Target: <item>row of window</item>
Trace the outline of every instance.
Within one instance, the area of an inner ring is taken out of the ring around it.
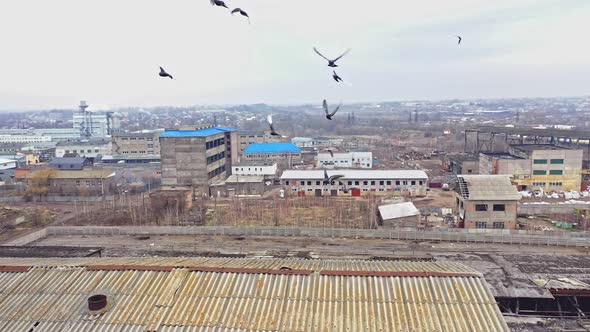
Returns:
[[[147,151],[143,150],[139,151],[133,150],[126,150],[122,151],[122,154],[139,154],[155,154],[155,151],[153,150],[149,150]]]
[[[224,159],[225,155],[225,152],[223,151],[219,153],[212,156],[207,157],[207,165],[211,164],[219,160],[220,160]]]
[[[545,170],[533,170],[533,175],[547,175],[547,171]],[[552,175],[563,175],[563,170],[549,170],[549,174]]]
[[[489,207],[489,205],[487,204],[476,204],[475,206],[475,210],[480,212],[487,211],[488,211]],[[493,204],[493,211],[500,212],[502,212],[506,210],[505,205],[503,204]]]
[[[242,171],[244,171],[244,168],[241,168],[235,167],[235,172]],[[254,167],[254,171],[258,171],[259,170],[258,167]],[[246,169],[249,171],[251,171],[251,168],[249,167]],[[263,169],[264,168],[260,167],[260,171],[263,171]]]
[[[492,228],[495,229],[504,229],[505,227],[505,223],[503,222],[493,222],[492,224]],[[479,229],[487,229],[488,227],[488,222],[475,222],[475,227]]]
[[[208,179],[211,179],[215,177],[224,172],[225,172],[225,165],[224,165],[208,173]]]
[[[549,162],[551,164],[564,164],[564,159],[550,159]],[[548,160],[546,159],[536,159],[532,161],[534,162],[532,163],[537,164],[548,164]]]
[[[155,139],[151,138],[137,137],[132,137],[126,138],[128,137],[123,137],[120,139],[124,141],[131,140],[129,141],[141,140],[152,141]]]
[[[102,180],[98,179],[99,180],[85,180],[85,185],[86,187],[97,186],[101,186],[102,184]],[[76,186],[81,186],[81,180],[76,180]],[[54,183],[54,186],[57,186],[57,183]]]
[[[535,187],[545,187],[547,183],[545,182],[534,182],[531,184]],[[561,182],[549,182],[549,186],[559,187],[563,186],[563,183]]]
[[[224,144],[224,138],[220,138],[215,140],[207,142],[206,143],[206,148],[207,150],[220,146]]]
[[[403,186],[412,185],[412,186],[419,185],[423,185],[424,181],[420,180],[420,181],[413,180],[409,181],[403,180],[399,180],[394,182],[396,186],[405,185]],[[386,181],[382,180],[383,181],[378,181],[380,186],[388,185],[386,186],[391,186],[394,181],[389,180]],[[362,184],[366,186],[371,185],[373,186],[377,184],[377,181],[373,180],[369,181],[362,181]],[[299,185],[303,186],[307,184],[308,186],[312,186],[313,181],[305,181],[301,180],[303,181],[299,181]],[[350,186],[354,184],[356,186],[360,185],[361,181],[352,181],[353,180],[346,182]],[[322,181],[315,181],[315,185],[321,185]],[[291,181],[285,181],[285,185],[289,186]],[[293,181],[293,185],[296,185],[297,181]],[[334,184],[334,181],[331,183]],[[339,182],[342,183],[342,181]]]
[[[85,150],[72,150],[71,154],[72,153],[92,153],[92,151],[93,150],[89,149],[85,152]],[[99,151],[100,150],[96,149],[95,148],[94,153],[99,153]],[[65,153],[68,154],[70,153],[70,150],[65,150]]]

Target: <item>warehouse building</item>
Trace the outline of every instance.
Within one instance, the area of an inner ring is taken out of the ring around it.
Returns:
[[[275,136],[271,135],[270,129],[265,131],[239,131],[237,134],[239,150],[241,152],[245,149],[251,144],[264,143],[276,143],[283,142],[288,139],[279,136]]]
[[[57,200],[66,201],[69,199],[82,201],[86,199],[94,200],[96,198],[110,199],[115,194],[117,189],[114,172],[110,170],[83,170],[73,171],[67,170],[43,169],[31,173],[27,175],[27,194],[34,199],[53,201]]]
[[[291,168],[295,165],[301,164],[302,160],[302,150],[292,143],[256,143],[248,146],[242,153],[242,161],[247,162],[265,162],[267,163],[276,162],[279,169],[284,169]]]
[[[194,194],[198,196],[211,194],[208,187],[212,184],[224,181],[231,173],[232,162],[237,159],[237,150],[234,129],[217,127],[192,127],[165,131],[160,136],[162,175],[162,185],[174,187],[178,186],[191,188]]]
[[[281,182],[288,194],[302,196],[310,195],[317,196],[359,196],[371,193],[379,195],[395,195],[413,197],[422,197],[427,195],[428,177],[424,171],[418,170],[335,170],[327,171],[328,176],[337,175],[344,176],[338,180],[326,185],[324,183],[324,170],[285,170],[281,177]]]
[[[323,152],[317,154],[317,167],[320,168],[330,169],[339,168],[359,168],[368,169],[372,168],[373,164],[373,157],[372,152],[333,152],[333,156],[328,152]]]
[[[89,139],[86,139],[74,141],[60,142],[56,145],[55,157],[74,156],[89,158],[93,160],[99,156],[102,156],[111,154],[112,146],[110,139],[96,138]]]
[[[420,222],[420,212],[412,202],[402,202],[393,204],[383,205],[378,207],[380,225],[387,228],[404,229],[417,229]]]
[[[517,204],[521,197],[517,190],[517,187],[511,181],[510,176],[504,175],[459,175],[455,188],[455,211],[457,211],[460,223],[464,228],[489,229],[515,229],[517,217]]]
[[[129,158],[134,158],[138,157],[140,158],[151,157],[154,159],[159,159],[160,151],[159,136],[161,132],[155,131],[153,132],[143,133],[116,133],[112,135],[112,155],[116,156],[123,155]]]
[[[0,330],[5,331],[251,331],[480,331],[507,332],[509,328],[482,274],[460,263],[448,262],[412,262],[344,260],[318,260],[251,258],[240,259],[232,258],[66,258],[12,258],[0,258],[0,277],[3,297],[0,303]]]
[[[240,162],[234,165],[232,173],[233,175],[242,176],[262,176],[266,179],[271,179],[277,176],[278,167],[276,162],[250,161],[243,161],[245,162]]]

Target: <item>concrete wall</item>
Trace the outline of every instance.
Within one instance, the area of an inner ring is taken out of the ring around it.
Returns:
[[[494,222],[503,222],[504,229],[516,229],[517,209],[517,201],[501,201],[487,200],[485,201],[469,200],[464,199],[461,195],[455,193],[455,211],[459,211],[459,216],[464,222],[464,228],[471,229],[477,228],[477,222],[486,222],[486,228],[490,229],[494,229]],[[506,211],[494,211],[494,205],[504,205]],[[477,211],[476,206],[478,205],[483,205],[487,207],[487,211]]]
[[[115,155],[125,155],[133,157],[138,157],[150,155],[160,155],[160,146],[159,139],[160,132],[155,132],[153,133],[121,134],[120,135],[114,134],[112,137],[112,153]]]
[[[399,218],[384,220],[382,220],[381,225],[386,228],[403,229],[416,229],[420,221],[420,217],[421,216],[417,215],[415,216],[411,216]]]
[[[350,196],[353,188],[357,188],[361,190],[361,194],[365,195],[369,193],[380,195],[397,195],[401,196],[406,195],[414,197],[427,196],[427,179],[419,180],[407,180],[401,179],[397,180],[391,179],[359,180],[351,179],[341,180],[334,184],[324,185],[322,180],[312,179],[314,180],[291,180],[285,179],[281,181],[285,187],[286,193],[292,195],[302,195],[298,193],[302,191],[305,195],[316,196],[316,190],[322,190],[323,195],[331,195],[331,190],[337,190],[339,196]],[[344,185],[348,189],[348,193],[343,193]]]
[[[565,215],[573,215],[576,210],[590,210],[590,204],[519,204],[517,210],[518,214],[525,215],[547,216],[554,215],[564,214]]]

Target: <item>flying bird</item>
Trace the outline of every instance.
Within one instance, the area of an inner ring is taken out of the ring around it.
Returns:
[[[333,60],[328,59],[328,58],[323,55],[314,47],[314,51],[323,58],[328,61],[328,66],[331,67],[338,67],[337,63],[336,65],[336,61],[337,61],[347,54],[350,50],[351,49],[346,50],[345,52],[335,59]]]
[[[460,36],[456,36],[458,39],[458,45],[460,45],[462,41],[462,37]]]
[[[271,131],[271,135],[274,136],[285,137],[287,136],[283,136],[275,131],[275,130],[272,123],[272,115],[269,114],[267,117],[267,121],[269,125]]]
[[[159,76],[162,77],[170,77],[168,78],[173,79],[173,76],[168,73],[160,66],[160,71]]]
[[[333,72],[333,79],[337,82],[343,82],[342,78],[338,76],[338,75],[334,70]]]
[[[231,11],[231,13],[232,15],[236,13],[238,13],[243,16],[248,18],[248,22],[250,23],[250,19],[249,15],[245,11],[240,8],[236,8]]]
[[[324,98],[323,103],[323,107],[326,114],[326,118],[329,120],[332,120],[332,118],[336,113],[342,105],[341,104],[336,107],[333,112],[330,113],[328,107],[327,101]]]
[[[327,151],[328,151],[332,158],[334,158],[334,154],[332,150],[328,149]]]
[[[324,177],[323,184],[326,185],[332,183],[332,182],[341,178],[345,176],[343,175],[336,175],[328,176],[327,170],[324,170]]]
[[[211,5],[215,6],[219,6],[224,7],[229,9],[225,3],[223,2],[225,1],[219,0],[210,0]]]

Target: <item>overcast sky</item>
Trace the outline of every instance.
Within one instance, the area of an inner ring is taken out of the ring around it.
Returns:
[[[347,102],[397,100],[495,97],[589,95],[590,82],[590,0],[386,0],[362,0],[226,0],[230,8],[240,7],[250,13],[252,24],[222,8],[210,6],[209,0],[17,0],[4,3],[0,12],[0,59],[3,66],[0,82],[0,110],[65,107],[72,108],[83,98],[96,108],[131,106],[256,103],[260,102],[276,104],[316,102],[324,98]],[[339,62],[338,74],[351,84],[346,85],[333,83],[327,63],[312,51],[315,45],[327,56],[334,57],[349,47],[353,51]],[[175,76],[175,80],[158,78],[159,64]],[[457,47],[455,34],[463,36],[463,43]]]

